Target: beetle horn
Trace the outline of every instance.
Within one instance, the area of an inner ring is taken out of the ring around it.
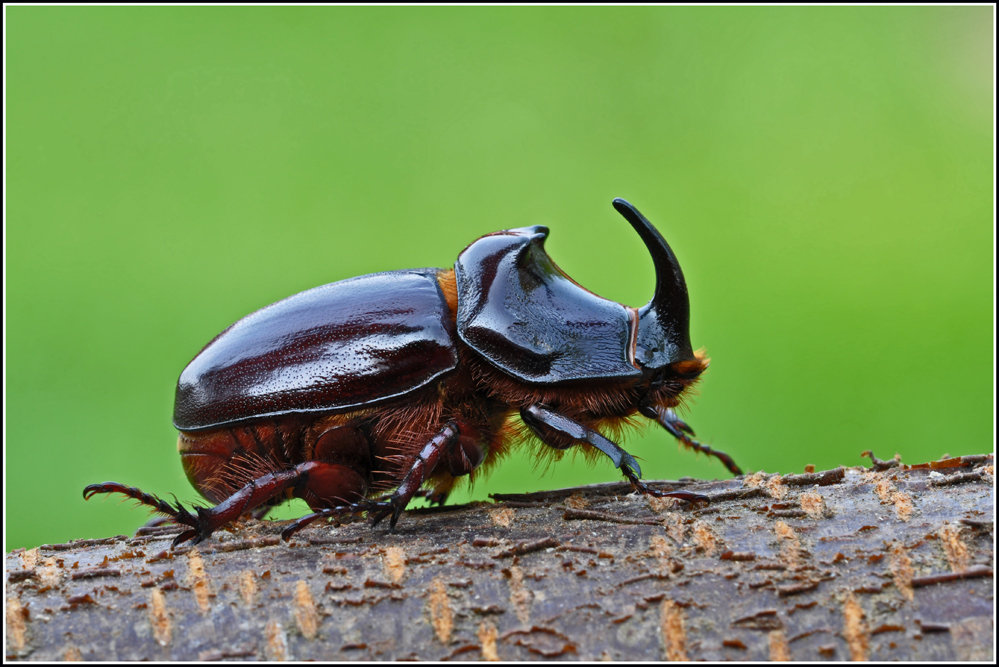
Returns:
[[[638,344],[644,350],[636,350],[638,360],[647,366],[657,368],[676,361],[692,359],[693,354],[689,339],[689,302],[686,284],[679,263],[669,245],[649,220],[627,201],[621,198],[615,198],[612,205],[633,227],[643,240],[652,257],[656,275],[656,288],[652,299],[639,311],[640,321]]]

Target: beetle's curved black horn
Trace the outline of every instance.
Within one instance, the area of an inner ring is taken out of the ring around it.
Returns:
[[[651,222],[627,201],[617,197],[613,202],[615,209],[625,217],[638,233],[647,247],[653,259],[656,276],[656,291],[648,305],[662,312],[667,310],[679,314],[678,309],[687,312],[689,308],[687,289],[681,268],[669,245]]]
[[[652,223],[631,204],[622,198],[615,198],[612,205],[633,227],[643,240],[653,259],[656,276],[656,287],[654,295],[647,305],[640,310],[643,327],[660,328],[660,336],[664,336],[670,350],[664,350],[665,355],[658,359],[656,365],[693,357],[689,340],[689,304],[687,288],[681,268],[671,248]],[[640,329],[639,344],[647,337]],[[649,345],[655,347],[652,339],[646,339]]]

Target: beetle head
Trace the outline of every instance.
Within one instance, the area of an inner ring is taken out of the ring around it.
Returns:
[[[689,303],[687,289],[681,268],[669,245],[655,227],[632,205],[624,199],[617,198],[612,202],[617,211],[623,215],[639,234],[651,254],[654,263],[656,278],[656,288],[653,298],[639,310],[639,323],[635,356],[636,361],[646,369],[657,370],[679,361],[687,361],[695,358],[689,339]]]

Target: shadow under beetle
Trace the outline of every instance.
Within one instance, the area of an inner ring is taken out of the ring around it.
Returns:
[[[708,366],[708,360],[690,347],[688,291],[677,259],[657,229],[629,202],[616,198],[613,204],[644,240],[655,265],[656,290],[648,304],[637,309],[601,298],[578,285],[555,265],[543,248],[549,230],[541,225],[495,232],[476,240],[459,255],[453,269],[414,269],[372,274],[321,286],[290,297],[248,315],[217,335],[184,369],[178,381],[173,422],[180,432],[178,447],[188,479],[215,507],[196,507],[196,514],[134,488],[111,482],[86,486],[84,498],[103,493],[122,493],[190,528],[173,541],[197,543],[248,512],[261,513],[292,496],[304,499],[315,512],[295,521],[282,534],[285,539],[317,518],[367,512],[375,524],[389,515],[392,529],[407,504],[426,484],[430,499],[442,502],[459,478],[489,469],[516,443],[527,442],[557,456],[574,445],[606,455],[639,493],[699,501],[706,497],[682,491],[663,492],[644,485],[637,460],[598,431],[631,424],[637,414],[659,423],[683,444],[719,458],[732,474],[742,474],[731,458],[692,439],[694,432],[674,412],[685,392]],[[376,496],[394,488],[388,499]]]

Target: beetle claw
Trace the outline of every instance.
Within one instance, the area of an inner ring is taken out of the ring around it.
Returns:
[[[180,544],[188,540],[194,538],[190,546],[193,546],[197,544],[202,540],[197,530],[188,530],[175,537],[171,544],[171,548],[175,548]]]
[[[398,505],[394,498],[387,501],[378,500],[374,501],[368,500],[360,501],[354,505],[357,511],[367,511],[370,519],[372,528],[376,527],[381,521],[391,514],[390,525],[390,532],[394,532],[394,527],[404,507]]]
[[[380,509],[372,518],[371,524],[372,528],[378,525],[383,519],[391,514],[394,516],[393,508],[391,503],[378,503],[378,509]],[[373,508],[368,508],[369,516],[371,516],[371,512],[377,508],[371,507]],[[390,523],[392,528],[394,527],[395,521],[394,518]]]

